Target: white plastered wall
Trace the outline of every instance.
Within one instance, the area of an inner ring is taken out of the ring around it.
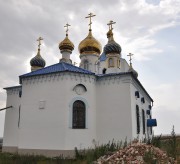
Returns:
[[[92,139],[96,137],[96,116],[96,112],[95,98],[96,100],[95,87],[94,76],[74,73],[62,73],[60,74],[52,75],[47,75],[37,78],[30,78],[23,81],[23,93],[22,102],[21,109],[22,107],[21,117],[20,136],[19,141],[20,139],[19,148],[22,149],[37,149],[60,150],[74,150],[74,147],[82,148],[86,148],[92,145]],[[72,129],[69,121],[72,114],[70,114],[73,100],[81,100],[85,100],[89,103],[84,102],[87,106],[87,112],[88,116],[87,121],[87,129]],[[78,83],[85,85],[87,92],[82,95],[77,95],[73,89]],[[44,109],[39,109],[39,101],[44,101],[45,105]]]
[[[138,138],[139,140],[143,140],[144,138],[148,139],[148,137],[151,137],[150,132],[147,127],[147,116],[146,112],[149,108],[149,105],[151,105],[151,101],[150,99],[140,86],[139,86],[137,82],[135,82],[132,78],[131,85],[131,101],[132,119],[133,133],[133,137],[134,139]],[[140,121],[140,132],[141,133],[137,134],[137,128],[136,111],[136,105],[140,106],[139,107]],[[142,113],[142,109],[144,110],[145,114],[145,134],[143,134],[143,128]],[[135,97],[135,93],[136,91],[140,91],[139,92],[140,97],[138,98]],[[141,99],[143,96],[145,100],[145,103],[143,103],[142,104]]]
[[[14,107],[6,109],[5,120],[4,130],[3,141],[3,147],[18,147],[18,128],[19,110],[20,102],[21,100],[19,96],[19,91],[22,89],[20,88],[14,88],[10,89],[7,89],[7,100],[6,105],[7,107],[12,106]]]
[[[129,68],[129,66],[126,60],[122,58],[120,58],[120,67],[118,68],[112,68],[114,67],[108,68],[108,58],[104,61],[100,62],[99,74],[102,74],[104,68],[107,69],[106,72],[106,74],[111,73],[117,73],[124,72],[128,72]]]
[[[96,86],[97,90],[97,141],[101,143],[108,143],[108,142],[113,140],[118,141],[125,141],[126,137],[128,141],[132,139],[132,128],[131,111],[130,90],[130,84],[127,82],[128,76],[111,76],[109,77],[105,77],[98,81]]]
[[[98,61],[98,55],[94,54],[86,54],[82,55],[81,53],[81,63],[80,64],[81,68],[84,68],[84,62],[86,59],[89,63],[89,66],[88,64],[89,69],[88,70],[95,73],[99,70],[97,70],[97,65],[96,65]]]

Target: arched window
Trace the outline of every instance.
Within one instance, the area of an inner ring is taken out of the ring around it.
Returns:
[[[114,67],[114,62],[113,58],[109,58],[108,65],[110,67]]]
[[[120,60],[118,58],[117,63],[117,67],[120,67]]]
[[[84,69],[89,70],[89,64],[88,60],[85,60],[84,63]]]
[[[72,127],[75,129],[83,129],[85,128],[85,124],[86,118],[85,119],[86,115],[86,112],[85,105],[83,101],[78,100],[74,102],[73,105],[73,110],[72,125],[73,123]]]
[[[99,74],[100,62],[98,61],[96,61],[95,66],[95,72],[96,70]]]
[[[139,107],[140,106],[136,105],[136,114],[137,128],[137,134],[141,133],[140,132],[140,120]]]
[[[145,134],[145,112],[142,108],[142,116],[143,128],[143,134]]]
[[[106,69],[105,67],[102,71],[103,74],[106,74]]]

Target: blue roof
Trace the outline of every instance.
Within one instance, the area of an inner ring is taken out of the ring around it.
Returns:
[[[34,76],[49,74],[61,72],[72,72],[86,74],[95,75],[97,78],[99,78],[109,76],[123,75],[127,74],[131,74],[140,86],[142,88],[152,101],[153,103],[153,100],[144,88],[140,82],[136,77],[134,77],[132,72],[126,72],[116,73],[104,74],[100,74],[96,75],[92,72],[79,67],[75,66],[74,65],[63,62],[62,62],[49,66],[46,67],[35,71],[33,71],[29,73],[19,76],[20,84],[22,83],[22,78]]]
[[[92,72],[78,67],[71,64],[65,63],[66,62],[62,62],[55,64],[35,71],[33,71],[32,72],[19,76],[20,78],[20,82],[21,84],[21,80],[23,77],[27,77],[41,75],[54,73],[61,72],[73,72],[87,74],[94,74],[92,75],[96,74]]]
[[[101,61],[105,61],[107,58],[104,52],[103,52],[100,57],[99,60]]]

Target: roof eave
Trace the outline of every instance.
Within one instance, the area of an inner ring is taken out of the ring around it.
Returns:
[[[98,79],[99,78],[107,76],[111,76],[124,75],[130,75],[140,86],[146,94],[150,99],[153,103],[154,101],[153,100],[146,90],[142,85],[138,79],[136,78],[132,72],[123,72],[125,73],[121,73],[117,74],[119,73],[115,74],[116,73],[112,74],[104,74],[104,76],[98,76],[97,74]]]
[[[23,75],[19,76],[19,83],[22,84],[22,79],[24,78],[31,77],[35,77],[43,75],[47,75],[51,74],[62,73],[68,72],[77,73],[91,75],[95,75],[95,73],[88,72],[90,73],[81,72],[66,70],[64,71],[60,71],[47,73],[43,74],[33,75],[25,76]]]
[[[2,88],[5,90],[16,88],[21,88],[23,86],[19,85],[17,86],[8,87]]]

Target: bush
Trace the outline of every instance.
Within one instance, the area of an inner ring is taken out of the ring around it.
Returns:
[[[175,160],[176,158],[178,153],[177,148],[178,150],[178,145],[177,138],[175,132],[174,125],[171,132],[171,136],[168,138],[163,140],[162,135],[161,135],[158,137],[153,137],[150,143],[151,144],[162,149],[167,152],[168,156],[170,156],[174,158]]]
[[[76,147],[75,149],[76,159],[83,160],[87,161],[87,163],[91,163],[96,160],[100,157],[106,154],[113,154],[111,153],[120,149],[126,145],[127,145],[127,142],[124,142],[124,144],[121,142],[115,142],[114,139],[111,143],[109,140],[109,143],[100,145],[100,146],[96,144],[94,145],[95,147],[94,149],[80,150],[79,151]]]

